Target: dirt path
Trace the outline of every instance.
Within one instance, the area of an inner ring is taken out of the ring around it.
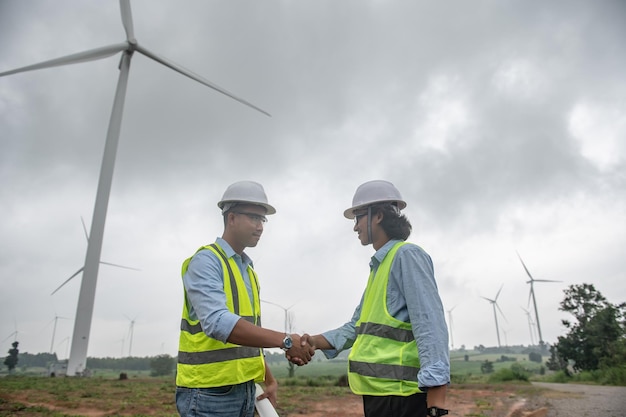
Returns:
[[[548,410],[546,417],[594,417],[598,416],[605,417],[626,417],[626,387],[602,386],[574,384],[565,384],[533,382],[533,386],[549,389],[537,400],[545,403],[543,404]]]
[[[541,406],[532,402],[527,404],[524,397],[516,393],[518,386],[501,385],[496,389],[488,385],[466,385],[451,387],[447,392],[446,405],[450,410],[450,416],[455,417],[477,416],[500,417],[546,417],[545,410],[541,410]],[[297,408],[290,410],[282,409],[279,404],[279,416],[284,417],[363,417],[362,396],[351,394],[334,397],[326,395],[305,397],[301,399]],[[534,411],[539,408],[539,413],[532,414],[526,411]],[[526,405],[532,407],[527,409]]]
[[[495,390],[493,386],[477,387],[479,386],[453,387],[448,391],[447,405],[451,410],[451,416],[459,417],[474,416],[507,417],[626,417],[626,387],[598,386],[574,384],[533,383],[533,386],[542,390],[529,392],[528,395],[521,393],[514,387],[502,386]],[[363,417],[361,396],[349,395],[336,398],[328,397],[303,399],[300,409],[289,412],[281,410],[280,416],[293,417]]]

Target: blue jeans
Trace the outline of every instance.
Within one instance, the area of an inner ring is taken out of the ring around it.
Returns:
[[[176,407],[181,417],[253,417],[254,413],[255,387],[253,380],[241,384],[210,388],[193,388],[177,387],[176,392]]]

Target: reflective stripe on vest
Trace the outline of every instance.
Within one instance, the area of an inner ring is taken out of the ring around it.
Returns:
[[[391,267],[397,250],[407,242],[398,242],[388,252],[375,273],[371,272],[363,299],[361,314],[356,324],[357,337],[350,353],[348,374],[350,386],[353,392],[360,395],[391,395],[406,396],[421,392],[418,387],[417,376],[419,369],[419,359],[416,343],[411,324],[400,321],[391,316],[387,310],[387,289]]]
[[[209,337],[204,333],[200,321],[191,319],[189,313],[190,308],[186,292],[181,323],[176,381],[178,386],[197,388],[231,385],[254,380],[258,382],[263,381],[265,376],[265,366],[262,349],[242,346],[230,343],[225,343]],[[217,256],[222,265],[224,289],[228,309],[250,323],[260,325],[260,304],[258,278],[250,266],[247,270],[252,286],[252,301],[249,296],[242,276],[237,265],[233,259],[228,259],[219,245],[213,244],[199,249],[196,253],[202,250],[209,250]],[[184,275],[192,258],[183,261],[182,274]]]

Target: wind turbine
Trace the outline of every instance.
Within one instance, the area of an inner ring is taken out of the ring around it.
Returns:
[[[123,358],[124,349],[125,337],[121,337],[123,338],[119,340],[116,342],[121,342],[121,349],[120,358]]]
[[[288,311],[297,304],[297,302],[286,308],[279,304],[263,300],[259,300],[262,302],[273,305],[280,308],[284,311],[284,328],[285,334],[290,334],[293,330],[293,315]],[[292,362],[288,362],[288,376],[293,377],[295,373],[295,366]]]
[[[71,280],[79,274],[84,271],[85,266],[80,268],[51,293],[52,296]],[[100,261],[100,264],[103,264],[131,270],[140,271],[139,269],[112,263],[104,261]],[[85,223],[81,215],[81,221],[82,225],[88,245],[89,247],[89,237]]]
[[[12,341],[17,341],[17,339],[18,331],[16,330],[10,334],[4,339],[3,339],[2,343],[4,343],[4,342],[12,337],[14,337],[14,340]]]
[[[128,337],[129,335],[129,342],[128,357],[131,357],[132,344],[133,340],[134,330],[135,319],[132,319],[125,315],[126,318],[130,321],[129,328]]]
[[[108,57],[121,52],[120,71],[106,138],[93,215],[89,242],[86,255],[78,301],[76,317],[67,370],[67,376],[81,375],[86,368],[87,351],[92,320],[96,286],[107,210],[119,138],[131,59],[134,53],[137,52],[173,70],[260,112],[269,116],[267,112],[236,96],[219,86],[169,60],[150,51],[137,42],[134,32],[130,0],[120,0],[121,18],[127,39],[121,43],[106,46],[7,71],[0,73],[0,77],[22,72],[101,59]]]
[[[284,310],[284,324],[285,334],[289,333],[293,330],[291,327],[291,322],[288,318],[288,310],[295,306],[298,303],[295,303],[289,307],[287,308],[286,308],[281,305],[271,302],[263,300],[260,301],[262,302],[276,306]]]
[[[6,338],[2,340],[2,344],[3,343],[7,340],[9,340],[12,336],[14,342],[17,341],[18,331],[17,325],[17,321],[14,317],[15,327],[15,331],[8,335]]]
[[[506,322],[506,318],[497,303],[497,299],[502,289],[503,284],[497,293],[494,299],[490,299],[485,297],[480,297],[488,301],[492,304],[493,310],[496,329],[497,334],[498,346],[499,347],[501,347],[499,328],[496,309],[499,311],[505,320]]]
[[[50,354],[54,354],[54,341],[57,327],[57,323],[59,319],[65,319],[69,320],[69,318],[56,315],[55,316],[46,326],[47,327],[50,323],[54,322],[52,336],[50,350]]]
[[[533,347],[535,344],[534,339],[533,328],[534,324],[532,320],[531,312],[528,310],[522,307],[519,307],[526,313],[528,322],[529,330],[530,334],[531,344]]]
[[[563,282],[561,281],[534,279],[527,268],[522,259],[519,253],[516,251],[518,257],[522,265],[530,280],[525,283],[530,283],[529,303],[531,298],[532,298],[534,309],[537,328],[539,339],[539,344],[543,345],[544,341],[543,340],[538,314],[538,310],[535,296],[534,287],[534,282]]]
[[[454,349],[453,332],[453,325],[452,312],[456,307],[458,305],[456,305],[449,310],[447,310],[448,316],[448,320],[450,329],[449,329],[451,344],[451,349]]]

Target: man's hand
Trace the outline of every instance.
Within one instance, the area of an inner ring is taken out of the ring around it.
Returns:
[[[267,397],[271,403],[275,407],[277,407],[277,394],[278,384],[276,380],[272,378],[272,380],[266,379],[264,393],[260,395],[260,396],[256,398],[259,401]]]
[[[315,353],[315,347],[310,345],[309,340],[309,335],[305,333],[302,337],[296,334],[292,334],[293,345],[290,349],[286,351],[285,355],[288,360],[293,363],[299,366],[307,364]]]

